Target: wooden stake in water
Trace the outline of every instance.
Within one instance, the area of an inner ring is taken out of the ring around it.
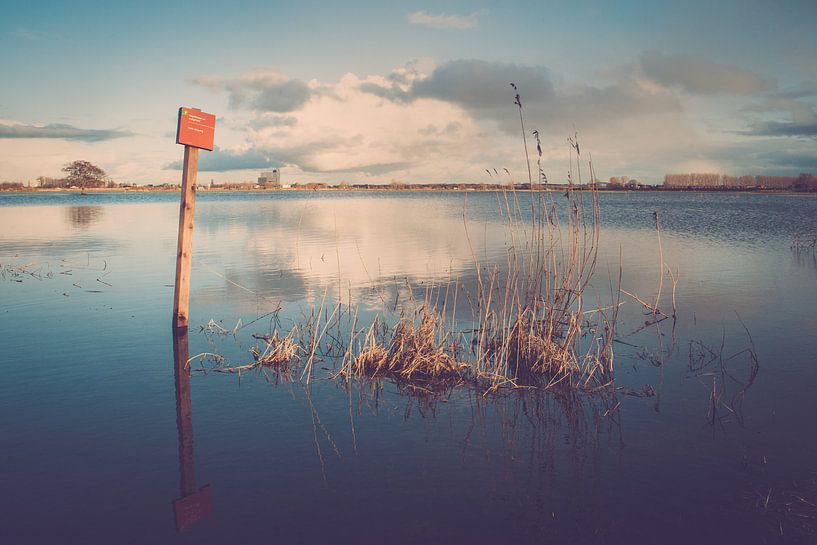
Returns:
[[[177,250],[173,315],[174,327],[178,329],[186,329],[188,325],[189,307],[189,297],[192,251],[192,239],[194,226],[195,188],[197,176],[198,154],[199,148],[185,145],[184,156]]]
[[[173,324],[176,329],[186,329],[188,325],[188,311],[192,250],[192,240],[194,221],[195,193],[199,148],[212,151],[214,147],[214,135],[216,118],[214,114],[203,112],[197,108],[181,107],[178,115],[176,143],[185,146],[184,156],[178,236],[173,318]]]

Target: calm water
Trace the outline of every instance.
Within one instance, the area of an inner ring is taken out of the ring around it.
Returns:
[[[395,386],[345,388],[330,380],[274,384],[263,374],[232,375],[208,372],[208,362],[197,363],[190,379],[174,376],[174,346],[170,325],[179,195],[0,195],[0,330],[3,336],[0,424],[2,440],[0,543],[813,543],[812,526],[779,513],[817,472],[817,334],[817,263],[813,252],[794,253],[789,246],[795,232],[817,232],[817,199],[809,196],[681,194],[602,194],[602,234],[598,272],[587,299],[610,301],[610,278],[617,278],[621,251],[624,289],[652,301],[658,285],[659,257],[652,211],[661,213],[664,260],[678,273],[677,320],[639,331],[646,318],[636,301],[624,299],[615,348],[618,395],[612,407],[592,397],[526,392],[491,400],[464,390],[432,403],[399,393]],[[414,292],[450,282],[474,283],[474,260],[502,263],[510,243],[495,194],[296,193],[198,195],[188,354],[217,352],[236,364],[250,362],[251,334],[269,332],[275,308],[278,326],[286,330],[327,300],[340,296],[357,307],[362,320]],[[197,500],[209,494],[210,514],[179,532],[174,517],[174,500],[191,495]],[[699,370],[689,363],[701,350],[697,342],[734,359]],[[233,337],[200,331],[211,319],[228,330],[244,323]],[[760,368],[753,383],[747,350],[754,341]],[[657,393],[650,398],[625,395],[647,385]],[[670,282],[665,280],[662,308],[669,307]],[[721,396],[713,413],[712,388]]]

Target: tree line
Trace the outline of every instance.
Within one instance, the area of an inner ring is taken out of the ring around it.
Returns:
[[[613,189],[637,189],[641,187],[641,184],[635,179],[631,178],[627,176],[613,176],[609,178],[608,188]]]
[[[817,191],[817,177],[809,173],[802,173],[798,176],[745,175],[739,177],[713,173],[686,173],[682,174],[667,174],[664,178],[664,187],[673,188],[738,189],[789,189],[797,191]]]

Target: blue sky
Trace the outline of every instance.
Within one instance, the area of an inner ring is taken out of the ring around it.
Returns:
[[[288,181],[358,181],[363,182],[486,181],[485,168],[508,168],[518,182],[527,177],[510,79],[518,83],[528,128],[542,134],[542,167],[552,181],[565,177],[569,159],[566,137],[575,131],[593,158],[599,178],[625,175],[657,183],[666,172],[711,171],[737,174],[817,172],[817,3],[811,2],[514,2],[346,2],[207,2],[185,3],[43,2],[5,6],[0,31],[0,180],[25,181],[40,175],[57,176],[62,165],[79,157],[103,166],[116,180],[143,183],[176,182],[181,151],[173,139],[177,107],[185,104],[218,114],[217,150],[201,159],[204,179],[236,181],[253,179],[265,166],[281,166]]]

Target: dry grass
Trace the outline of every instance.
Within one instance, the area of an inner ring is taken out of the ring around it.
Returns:
[[[344,366],[344,372],[347,376],[375,378],[385,377],[395,379],[400,382],[411,382],[425,384],[436,383],[449,385],[466,380],[469,376],[470,365],[457,361],[440,340],[439,316],[433,313],[424,313],[420,319],[419,325],[415,327],[414,321],[406,318],[401,319],[394,328],[389,340],[385,342],[378,333],[374,324],[369,329],[359,351],[355,353],[349,351],[348,364]]]
[[[264,342],[264,347],[254,346],[249,350],[253,357],[253,361],[247,364],[235,366],[218,366],[215,370],[219,372],[238,374],[258,368],[269,368],[277,373],[289,375],[291,371],[300,360],[300,354],[305,351],[294,338],[293,332],[279,339],[279,334],[276,329],[272,335],[253,335],[253,337]]]
[[[571,351],[551,337],[531,320],[522,317],[517,319],[508,332],[502,331],[495,335],[486,346],[486,358],[499,362],[506,361],[512,376],[523,379],[538,376],[545,376],[559,379],[578,370],[578,364]]]
[[[265,341],[265,347],[263,351],[259,351],[258,347],[253,347],[250,351],[258,365],[276,368],[288,368],[294,362],[300,360],[299,354],[303,351],[299,344],[293,340],[291,334],[279,339],[277,329],[272,336],[266,336],[254,335],[254,338]]]
[[[323,332],[337,330],[331,345],[336,351],[342,338],[344,351],[339,376],[346,378],[388,378],[404,383],[448,385],[476,381],[491,390],[501,387],[563,387],[595,392],[613,383],[613,340],[618,309],[621,303],[618,287],[610,280],[610,305],[585,309],[586,291],[595,272],[600,231],[600,211],[598,191],[575,191],[573,184],[566,192],[534,191],[519,194],[513,190],[497,193],[498,210],[509,244],[505,260],[490,265],[479,261],[471,243],[467,218],[467,196],[463,214],[463,223],[473,259],[474,282],[461,283],[457,280],[426,290],[425,298],[415,299],[411,286],[406,286],[409,296],[394,327],[380,327],[390,321],[381,314],[366,328],[357,330],[357,316],[342,327],[324,320]],[[576,135],[569,139],[571,158],[569,180],[581,188],[583,160]],[[469,301],[470,313],[457,316],[457,298]],[[352,318],[352,312],[336,309],[331,316]],[[318,344],[310,341],[310,362]],[[583,164],[595,180],[591,161]],[[311,323],[301,329],[319,330]],[[530,198],[523,206],[520,196]]]
[[[577,197],[571,189],[567,194],[566,206],[556,204],[551,193],[531,194],[530,224],[523,216],[516,192],[508,192],[500,196],[505,227],[514,245],[509,249],[506,263],[488,269],[474,257],[475,283],[467,286],[456,281],[427,291],[424,298],[416,301],[411,293],[402,315],[392,328],[382,328],[385,318],[379,315],[367,329],[357,331],[353,323],[339,375],[348,378],[389,378],[401,383],[416,383],[427,387],[433,383],[443,387],[458,383],[478,383],[493,391],[500,387],[566,387],[593,392],[612,383],[612,342],[619,300],[607,307],[584,309],[585,292],[595,269],[599,230],[598,194],[590,191],[587,197]],[[470,316],[454,317],[457,296],[470,302]],[[567,208],[567,222],[562,226],[556,212]],[[584,212],[584,198],[588,198],[589,212]],[[469,322],[472,327],[465,330],[461,324]]]

